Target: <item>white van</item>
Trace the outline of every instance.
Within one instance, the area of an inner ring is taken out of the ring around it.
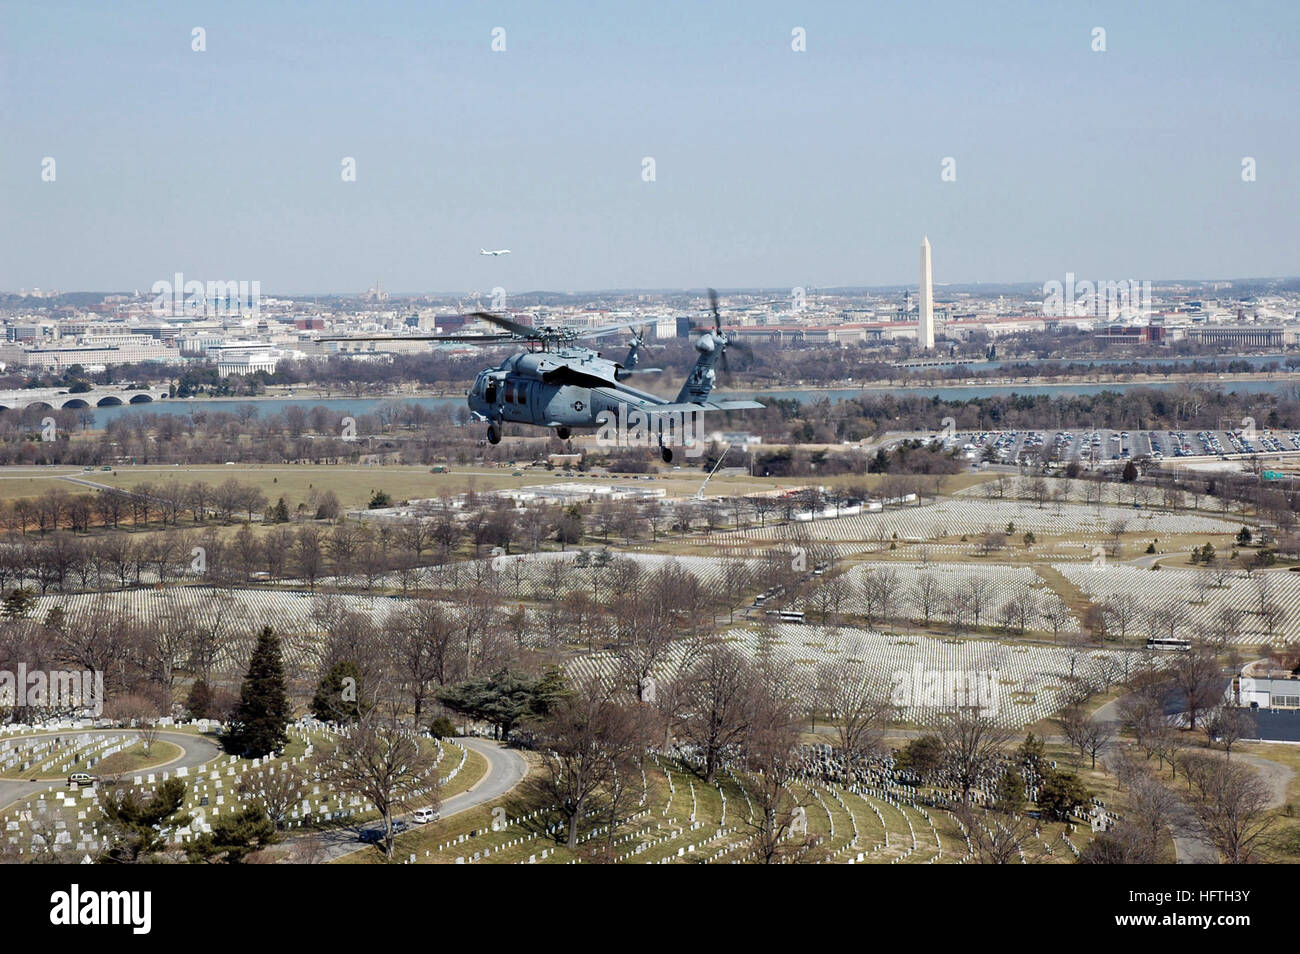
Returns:
[[[439,817],[438,810],[431,808],[420,808],[415,811],[412,816],[413,821],[417,824],[424,824],[437,821]]]

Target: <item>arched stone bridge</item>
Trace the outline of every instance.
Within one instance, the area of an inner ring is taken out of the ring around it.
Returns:
[[[43,407],[51,409],[74,409],[117,406],[128,404],[150,403],[168,399],[169,392],[167,387],[155,387],[135,389],[107,386],[93,388],[87,392],[73,393],[65,389],[49,388],[0,391],[0,410],[19,410],[31,407]]]

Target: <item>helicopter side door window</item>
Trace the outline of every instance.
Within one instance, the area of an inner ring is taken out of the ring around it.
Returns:
[[[497,396],[497,383],[493,380],[489,380],[486,386],[484,397],[487,404],[495,404]]]
[[[527,406],[527,399],[528,385],[520,382],[516,394],[516,401],[521,406]]]
[[[508,380],[505,386],[505,395],[504,400],[506,404],[515,403],[515,382]]]

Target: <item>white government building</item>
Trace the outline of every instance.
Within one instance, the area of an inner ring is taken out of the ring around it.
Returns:
[[[273,374],[280,358],[284,357],[284,352],[267,343],[238,343],[207,348],[207,356],[216,363],[219,375],[223,378],[233,374],[245,375],[263,371]]]

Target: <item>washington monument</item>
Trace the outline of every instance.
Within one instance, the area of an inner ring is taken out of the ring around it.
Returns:
[[[920,293],[918,313],[918,348],[932,350],[935,344],[931,260],[931,247],[927,237],[923,237],[920,253]]]

